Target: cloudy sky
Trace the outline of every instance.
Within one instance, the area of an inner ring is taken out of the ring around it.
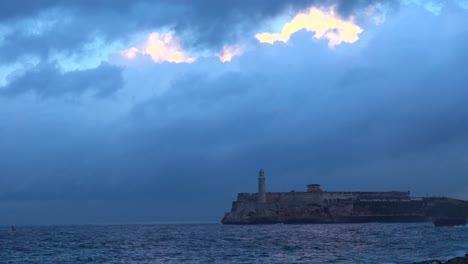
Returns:
[[[380,0],[314,0],[294,1],[272,0],[227,1],[209,0],[123,0],[65,1],[57,0],[11,1],[0,2],[0,224],[179,222],[219,221],[239,192],[256,192],[258,169],[265,169],[268,191],[303,190],[308,182],[320,183],[327,190],[409,190],[415,195],[442,195],[468,199],[468,1],[464,0]]]

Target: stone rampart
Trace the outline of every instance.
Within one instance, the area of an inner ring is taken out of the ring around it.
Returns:
[[[403,200],[411,200],[409,193],[405,192],[296,192],[292,191],[290,192],[267,192],[266,195],[267,202],[308,202],[323,203],[335,202],[339,200],[349,201],[362,200],[368,201],[373,200],[392,200],[396,201]],[[237,202],[257,202],[257,193],[238,193]]]

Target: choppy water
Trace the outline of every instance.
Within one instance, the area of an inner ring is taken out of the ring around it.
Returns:
[[[217,224],[143,225],[93,225],[59,226],[18,226],[13,233],[9,227],[0,227],[0,263],[409,263],[413,261],[434,258],[446,258],[463,254],[468,251],[468,227],[451,228],[447,227],[436,228],[429,224],[375,224],[292,225],[226,226]]]

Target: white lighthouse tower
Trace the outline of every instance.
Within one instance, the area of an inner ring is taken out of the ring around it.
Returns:
[[[266,203],[266,193],[265,182],[265,178],[263,169],[262,168],[259,172],[258,183],[258,202],[261,203]]]

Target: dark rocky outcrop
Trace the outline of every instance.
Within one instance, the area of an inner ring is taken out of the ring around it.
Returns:
[[[428,260],[419,262],[415,262],[412,264],[468,264],[468,254],[464,254],[466,255],[463,257],[456,257],[448,260],[444,262],[445,261],[435,260]]]
[[[442,261],[433,259],[432,260],[428,260],[419,262],[415,262],[412,264],[442,264]]]
[[[442,197],[410,197],[409,192],[325,192],[320,190],[313,192],[266,192],[266,202],[258,202],[257,194],[239,193],[237,200],[233,202],[231,212],[226,213],[222,220],[222,224],[266,224],[275,223],[298,224],[321,223],[355,223],[378,222],[426,222],[435,219],[468,219],[468,202],[461,200]]]

